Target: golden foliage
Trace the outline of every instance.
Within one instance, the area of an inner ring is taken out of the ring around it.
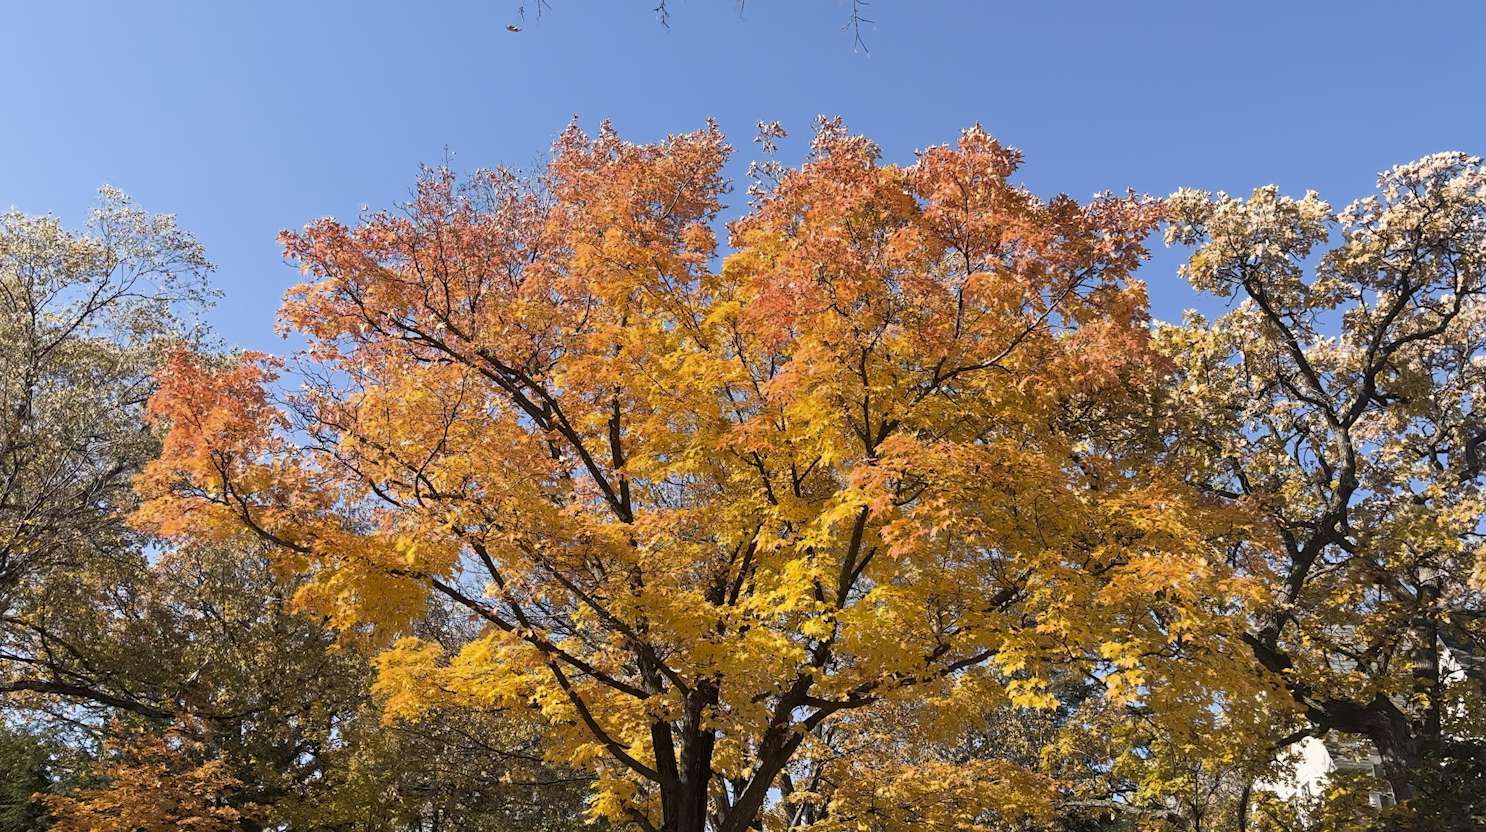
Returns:
[[[1043,200],[1008,181],[1021,157],[977,128],[903,166],[882,164],[873,143],[824,121],[809,155],[730,228],[733,252],[713,270],[726,147],[715,127],[642,146],[569,128],[537,182],[495,170],[461,185],[446,171],[428,172],[404,213],[372,213],[353,228],[327,219],[283,240],[310,278],[286,299],[284,323],[309,338],[307,385],[280,409],[268,403],[273,371],[254,357],[219,365],[181,354],[165,373],[150,412],[169,428],[164,455],[140,480],[143,524],[168,534],[255,534],[276,543],[285,562],[315,575],[299,599],[349,632],[385,645],[378,688],[394,718],[436,707],[524,708],[543,724],[551,759],[596,773],[592,816],[662,829],[741,832],[761,813],[780,774],[838,746],[879,747],[900,740],[879,719],[908,702],[932,701],[953,714],[1051,707],[1054,671],[1096,676],[1112,698],[1188,724],[1213,711],[1214,696],[1260,696],[1232,614],[1254,596],[1251,580],[1230,573],[1223,552],[1234,538],[1268,541],[1244,507],[1224,507],[1153,463],[1145,417],[1166,361],[1151,348],[1143,285],[1131,278],[1161,205],[1135,196]],[[1043,775],[998,761],[955,766],[884,753],[858,756],[825,826],[872,811],[871,827],[979,827],[997,817],[1045,817],[1057,787]],[[487,625],[483,636],[454,650],[412,637],[407,624],[431,592],[451,600]],[[918,743],[946,742],[965,726],[923,718]]]

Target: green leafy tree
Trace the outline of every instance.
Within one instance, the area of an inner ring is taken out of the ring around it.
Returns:
[[[48,744],[31,733],[0,726],[0,832],[32,832],[46,828],[47,814],[45,803],[36,796],[46,792],[54,785]]]

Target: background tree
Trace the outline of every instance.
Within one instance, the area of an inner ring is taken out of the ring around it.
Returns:
[[[338,641],[326,621],[292,612],[290,600],[303,578],[271,567],[255,537],[163,547],[125,522],[136,504],[129,482],[160,445],[144,420],[144,406],[160,361],[183,343],[200,343],[186,317],[206,299],[206,264],[199,246],[168,217],[147,215],[107,188],[86,232],[70,234],[54,219],[11,212],[0,217],[0,512],[0,725],[4,725],[0,828],[44,829],[45,807],[35,793],[51,793],[58,823],[181,826],[187,817],[166,806],[159,788],[208,789],[200,819],[251,830],[269,822],[294,829],[402,829],[417,823],[433,773],[465,770],[496,781],[511,771],[510,759],[494,739],[510,732],[487,731],[487,759],[445,737],[455,724],[427,728],[414,765],[400,764],[368,693],[372,670],[365,653]],[[574,812],[548,789],[511,788],[448,775],[439,785],[444,816],[464,829],[480,828],[472,819],[551,823]],[[463,635],[430,609],[420,627],[453,643]],[[543,769],[528,780],[559,778]]]
[[[404,830],[435,816],[454,829],[559,828],[579,810],[564,775],[534,763],[530,737],[513,731],[499,715],[459,714],[400,732],[388,730],[370,697],[371,665],[365,653],[338,640],[325,621],[292,612],[289,599],[302,580],[273,572],[258,541],[242,545],[191,546],[162,552],[128,580],[110,575],[109,591],[68,597],[71,608],[54,611],[46,640],[76,646],[72,651],[52,650],[50,672],[61,678],[86,680],[88,690],[132,703],[128,708],[99,706],[98,698],[31,694],[13,699],[9,708],[35,724],[70,727],[87,755],[72,764],[72,775],[46,785],[59,823],[77,825],[136,822],[177,829],[196,813],[207,828],[313,830]],[[419,631],[455,645],[462,635],[431,615]],[[151,782],[181,781],[180,810],[167,807]],[[466,739],[478,729],[481,745]]]
[[[45,805],[36,795],[50,790],[54,781],[53,764],[50,745],[43,738],[26,731],[3,727],[0,731],[0,832],[28,832],[46,828],[48,817]]]
[[[1216,508],[1149,459],[1139,427],[1154,376],[1142,286],[1129,280],[1160,206],[1134,197],[1044,201],[1006,181],[1021,158],[976,128],[905,167],[880,164],[876,146],[826,122],[805,165],[787,172],[731,230],[735,251],[719,274],[710,271],[726,148],[715,128],[642,146],[569,128],[537,183],[497,170],[460,187],[448,171],[429,171],[405,213],[372,213],[354,228],[327,219],[284,241],[312,280],[290,293],[283,319],[309,339],[305,390],[279,409],[266,391],[276,372],[265,358],[214,368],[182,354],[165,373],[151,413],[169,427],[165,453],[140,481],[149,498],[138,519],[165,534],[217,539],[249,529],[274,545],[281,562],[314,575],[299,600],[382,645],[378,688],[393,716],[415,717],[432,708],[535,710],[550,760],[596,776],[591,815],[648,829],[739,831],[788,811],[771,798],[787,770],[831,759],[853,799],[833,802],[817,825],[987,825],[1047,815],[1051,782],[1005,760],[956,767],[892,743],[908,733],[930,749],[994,706],[1052,707],[1047,681],[1057,667],[1092,674],[1113,702],[1140,701],[1193,727],[1213,719],[1212,681],[1238,691],[1226,615],[1248,590],[1224,576],[1222,541],[1246,530],[1242,514]],[[407,635],[431,593],[481,619],[481,637],[456,649]]]
[[[1266,585],[1267,605],[1243,638],[1261,664],[1285,685],[1304,719],[1284,741],[1335,731],[1366,737],[1378,751],[1395,795],[1421,809],[1464,797],[1435,775],[1460,764],[1479,771],[1486,737],[1486,605],[1480,570],[1486,365],[1486,177],[1477,158],[1446,152],[1393,168],[1379,176],[1379,192],[1336,212],[1313,192],[1295,200],[1263,187],[1246,199],[1181,190],[1170,199],[1169,241],[1197,246],[1183,272],[1195,288],[1243,301],[1212,323],[1192,315],[1182,327],[1164,327],[1158,341],[1178,368],[1178,381],[1167,406],[1178,441],[1174,465],[1209,494],[1261,510],[1282,546],[1234,551],[1235,566]],[[1480,811],[1481,790],[1474,790],[1475,809],[1455,806],[1447,826]]]
[[[52,818],[51,828],[63,832],[169,832],[176,829],[197,832],[229,832],[245,828],[262,828],[252,816],[260,808],[233,798],[241,786],[221,759],[200,760],[200,744],[189,738],[172,732],[131,737],[127,743],[107,745],[104,753],[111,758],[102,768],[102,785],[80,789],[76,795],[54,795],[46,799]]]
[[[118,191],[105,188],[85,232],[73,234],[52,217],[30,217],[13,210],[0,215],[0,470],[0,649],[15,653],[5,640],[33,628],[26,609],[28,589],[44,584],[52,571],[115,556],[130,549],[139,536],[123,522],[133,502],[130,479],[158,447],[140,419],[160,358],[187,334],[174,314],[181,305],[199,304],[207,297],[206,278],[210,268],[199,245],[168,216],[145,214]],[[0,691],[24,689],[49,682],[8,675],[0,678]],[[26,655],[11,655],[5,670],[18,670]]]
[[[140,418],[161,358],[190,332],[174,313],[205,301],[209,266],[199,245],[168,216],[147,215],[116,190],[105,187],[84,231],[72,234],[51,216],[28,216],[13,210],[0,215],[0,696],[34,697],[42,693],[64,694],[102,706],[151,708],[106,681],[113,669],[92,667],[85,677],[54,672],[52,658],[69,653],[76,642],[52,637],[51,598],[75,592],[83,574],[115,571],[119,562],[138,558],[140,535],[124,522],[134,503],[129,480],[159,446]],[[62,759],[72,756],[51,724],[6,715],[4,829],[40,829],[45,810],[31,797],[65,775]]]

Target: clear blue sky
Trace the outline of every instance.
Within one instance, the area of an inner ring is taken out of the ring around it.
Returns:
[[[420,162],[438,162],[448,148],[460,168],[535,162],[574,113],[589,127],[609,116],[630,139],[647,140],[717,118],[746,159],[756,120],[779,119],[798,137],[809,134],[816,113],[839,114],[883,145],[888,159],[909,160],[915,148],[948,141],[974,121],[1028,153],[1022,179],[1043,195],[1125,188],[1164,194],[1181,185],[1240,192],[1271,181],[1294,193],[1314,187],[1338,205],[1368,190],[1378,169],[1446,148],[1486,154],[1486,110],[1482,104],[1486,3],[1476,2],[1091,2],[876,0],[868,8],[867,55],[853,49],[846,0],[749,0],[741,16],[732,0],[671,0],[671,28],[657,25],[650,0],[553,0],[539,22],[529,15],[521,34],[507,33],[519,0],[472,2],[0,2],[0,205],[79,221],[104,181],[125,189],[150,210],[173,212],[205,242],[226,298],[210,317],[229,344],[282,349],[270,330],[279,296],[298,276],[281,261],[275,233],[324,215],[351,218],[362,204],[381,208],[405,196]],[[1173,317],[1190,299],[1174,274],[1176,254],[1161,252],[1146,272],[1158,316]]]

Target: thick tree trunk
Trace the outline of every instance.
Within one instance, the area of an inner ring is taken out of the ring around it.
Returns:
[[[1417,770],[1418,759],[1394,747],[1379,744],[1375,739],[1374,743],[1382,760],[1383,777],[1391,787],[1395,801],[1402,802],[1413,799],[1417,792],[1412,780],[1413,772]]]
[[[1326,730],[1365,737],[1371,742],[1382,761],[1383,776],[1393,790],[1395,801],[1402,802],[1418,796],[1417,780],[1423,761],[1421,737],[1406,715],[1387,697],[1379,692],[1370,703],[1362,704],[1346,699],[1318,698],[1310,687],[1291,678],[1285,683],[1296,702],[1304,708],[1312,723]],[[1277,645],[1275,631],[1271,630],[1244,638],[1262,665],[1272,672],[1286,673],[1294,667],[1289,655]]]
[[[712,767],[716,736],[714,731],[703,726],[707,708],[718,702],[718,691],[712,683],[702,682],[689,693],[680,728],[681,747],[679,761],[675,759],[670,740],[670,726],[665,726],[666,738],[662,742],[670,759],[662,764],[671,782],[669,788],[662,787],[662,832],[706,832],[713,772]]]
[[[1354,729],[1349,733],[1360,733],[1368,739],[1379,756],[1382,778],[1390,787],[1397,802],[1403,802],[1417,797],[1419,793],[1417,778],[1422,769],[1420,742],[1408,721],[1393,704],[1380,697],[1365,709],[1361,730]]]
[[[707,783],[687,783],[683,782],[673,798],[675,805],[674,809],[666,811],[668,818],[666,825],[662,827],[661,832],[705,832],[707,820],[706,807],[708,802]]]

